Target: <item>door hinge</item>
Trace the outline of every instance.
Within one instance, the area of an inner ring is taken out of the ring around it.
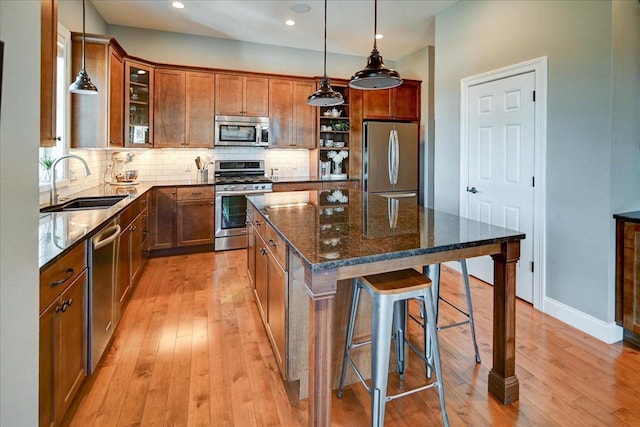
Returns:
[[[534,89],[533,94],[533,102],[537,101],[536,100],[536,92]]]
[[[534,271],[534,263],[532,260],[530,263],[530,267],[532,274]]]
[[[532,177],[532,187],[535,187],[535,177],[536,176]]]

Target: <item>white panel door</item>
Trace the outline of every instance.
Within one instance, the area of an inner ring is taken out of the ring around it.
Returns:
[[[521,258],[517,265],[517,296],[529,302],[533,301],[533,279],[532,264],[533,258],[534,190],[533,186],[534,168],[534,127],[535,111],[533,97],[535,82],[534,71],[469,87],[468,101],[468,157],[467,211],[470,218],[526,233],[526,239],[521,242]],[[468,261],[469,273],[489,283],[493,283],[493,263],[490,257],[473,258]]]

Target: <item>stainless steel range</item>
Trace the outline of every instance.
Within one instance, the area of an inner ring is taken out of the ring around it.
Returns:
[[[215,164],[215,243],[214,247],[216,251],[245,248],[247,244],[246,213],[246,194],[266,193],[272,191],[272,184],[270,179],[265,176],[264,160],[217,160]]]

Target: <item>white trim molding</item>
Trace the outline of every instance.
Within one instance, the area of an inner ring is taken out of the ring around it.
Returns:
[[[547,135],[547,89],[548,61],[546,56],[527,61],[484,73],[468,77],[461,80],[460,137],[460,185],[459,202],[460,216],[468,217],[467,207],[463,200],[467,199],[466,184],[468,180],[468,102],[468,91],[473,86],[533,71],[535,78],[535,109],[534,138],[535,149],[534,170],[535,176],[534,199],[534,223],[533,252],[534,264],[533,307],[545,313],[544,305],[546,292],[545,288],[546,268],[545,264],[546,244],[546,157]]]
[[[610,344],[623,340],[623,329],[613,322],[607,322],[603,321],[551,298],[545,298],[546,315],[547,314],[604,342]]]

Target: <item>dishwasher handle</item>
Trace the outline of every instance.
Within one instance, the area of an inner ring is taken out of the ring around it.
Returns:
[[[116,224],[114,233],[108,237],[102,240],[93,243],[94,249],[95,250],[101,249],[103,247],[107,246],[119,237],[121,230],[120,224]]]

